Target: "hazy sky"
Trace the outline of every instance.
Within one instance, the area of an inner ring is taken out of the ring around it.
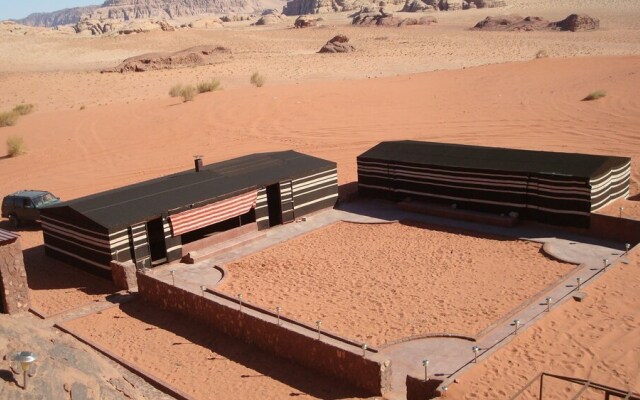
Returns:
[[[61,9],[89,5],[103,4],[104,0],[0,0],[0,20],[11,19],[18,19],[23,18],[32,13],[37,12],[46,12],[59,10]]]

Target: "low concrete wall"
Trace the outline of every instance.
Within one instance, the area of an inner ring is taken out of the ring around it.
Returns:
[[[110,265],[112,273],[112,278],[115,285],[119,290],[124,290],[133,291],[137,290],[137,280],[136,273],[137,269],[135,265],[130,261],[124,262],[112,261]]]
[[[369,355],[365,358],[362,354],[347,350],[294,330],[283,325],[279,325],[251,314],[247,314],[211,298],[206,298],[139,273],[138,278],[139,295],[145,300],[158,305],[165,309],[183,314],[194,320],[205,324],[221,332],[306,367],[343,380],[374,395],[380,395],[390,387],[391,371],[389,362],[373,360]],[[265,317],[270,314],[265,309]],[[252,306],[253,311],[258,307]]]
[[[2,303],[2,309],[6,313],[11,314],[28,311],[29,307],[29,295],[27,279],[20,242],[17,238],[16,240],[4,244],[0,244],[0,300]]]
[[[598,214],[592,214],[591,217],[590,227],[586,229],[578,228],[574,228],[562,226],[556,227],[556,229],[595,238],[608,240],[620,243],[628,243],[633,247],[640,242],[640,220],[616,217]],[[547,225],[543,225],[535,222],[526,221],[524,225],[537,227],[538,226],[547,227]]]
[[[632,247],[639,243],[640,243],[640,220],[636,220],[597,214],[592,214],[591,221],[591,225],[589,231],[589,235],[597,237],[625,243],[630,243]]]
[[[440,396],[441,392],[437,390],[438,386],[444,381],[431,378],[426,381],[407,375],[406,381],[407,395],[406,400],[421,400],[432,399]]]

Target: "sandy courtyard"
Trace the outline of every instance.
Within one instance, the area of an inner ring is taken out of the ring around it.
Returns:
[[[499,238],[483,237],[419,226],[408,223],[376,224],[358,224],[339,222],[227,265],[229,275],[218,288],[229,295],[243,294],[245,301],[273,310],[278,306],[282,307],[282,314],[313,325],[320,319],[324,329],[378,347],[410,336],[443,332],[474,336],[534,295],[572,270],[574,266],[549,259],[540,252],[540,244]]]

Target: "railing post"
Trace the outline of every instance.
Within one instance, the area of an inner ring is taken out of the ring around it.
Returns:
[[[539,396],[538,400],[542,400],[543,398],[543,382],[544,374],[543,372],[540,376],[540,383],[539,392]]]

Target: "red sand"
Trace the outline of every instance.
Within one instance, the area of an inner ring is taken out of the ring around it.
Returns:
[[[193,154],[204,154],[206,163],[254,152],[291,149],[338,161],[340,184],[356,181],[355,157],[381,140],[410,139],[546,150],[632,156],[631,198],[612,205],[602,212],[616,215],[622,205],[625,215],[640,218],[640,103],[639,8],[630,1],[565,1],[511,0],[509,9],[439,13],[436,26],[405,30],[331,26],[312,30],[200,31],[189,33],[139,35],[106,39],[86,38],[59,38],[1,32],[0,103],[4,111],[21,102],[35,103],[38,109],[12,127],[0,128],[0,143],[15,134],[24,138],[27,153],[21,157],[0,159],[0,194],[27,188],[49,189],[66,200],[190,168]],[[590,300],[599,299],[590,307],[568,304],[570,311],[553,314],[507,347],[451,391],[468,384],[465,397],[505,398],[540,369],[582,373],[593,364],[602,378],[624,376],[637,383],[638,337],[638,262],[604,277],[608,287],[596,290]],[[23,230],[22,234],[34,304],[54,312],[96,300],[84,287],[95,293],[109,292],[74,270],[55,267],[56,263],[42,256],[42,237],[39,231]],[[124,57],[159,50],[175,50],[212,42],[233,48],[234,62],[216,66],[137,75],[104,75],[86,69],[115,65]],[[601,18],[601,31],[582,33],[476,33],[466,29],[487,15],[506,11],[557,19],[579,10]],[[184,104],[166,95],[175,83],[195,83],[214,77],[221,78],[226,91],[199,95],[194,102]],[[359,50],[351,55],[322,57],[314,52],[343,27]],[[279,375],[268,374],[276,379],[262,377],[252,393],[280,399],[292,393],[279,384]],[[189,379],[187,368],[176,369],[159,358],[151,340],[139,347],[151,353],[144,367],[171,370],[177,380]],[[220,375],[226,386],[215,391],[217,397],[236,398],[237,390],[251,380],[236,371],[234,376]],[[133,325],[110,341],[142,336],[151,325]],[[267,76],[267,85],[259,90],[249,86],[248,76],[257,69]],[[606,90],[607,97],[591,102],[579,101],[594,90]],[[109,334],[113,317],[91,320]],[[533,60],[535,53],[543,48],[554,58]],[[407,75],[416,72],[465,66],[472,68]],[[495,266],[500,269],[518,259],[516,254],[510,261]],[[372,293],[374,298],[383,299],[384,293]],[[308,309],[315,319],[319,310]],[[173,331],[181,326],[165,325]]]
[[[301,396],[306,399],[341,399],[355,397],[366,397],[359,391],[340,384],[331,379],[299,367],[245,344],[191,322],[182,316],[158,310],[155,306],[142,302],[134,302],[67,323],[73,329],[135,365],[139,366],[195,399],[231,400],[236,399],[281,399]]]
[[[575,266],[550,259],[540,252],[541,244],[493,237],[482,237],[407,223],[377,224],[357,224],[340,222],[226,265],[229,275],[218,288],[229,295],[243,294],[245,301],[273,310],[278,306],[282,307],[282,314],[313,325],[316,320],[322,320],[323,329],[375,346],[417,335],[443,332],[474,336],[528,299],[572,270]]]

